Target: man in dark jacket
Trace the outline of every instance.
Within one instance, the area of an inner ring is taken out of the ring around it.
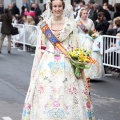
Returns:
[[[12,15],[10,14],[8,9],[6,8],[4,11],[4,13],[1,17],[2,26],[1,29],[1,34],[2,32],[0,39],[0,52],[1,54],[2,46],[5,36],[6,37],[7,35],[8,39],[8,45],[7,49],[9,54],[11,53],[11,37],[12,23]]]
[[[12,14],[13,15],[20,15],[20,11],[16,4],[17,3],[13,3]]]
[[[103,12],[99,12],[98,15],[98,17],[96,21],[94,21],[95,29],[99,32],[100,32],[104,35],[105,35],[108,29],[110,23],[105,19],[104,18],[104,13]]]
[[[41,15],[41,9],[40,9],[38,4],[33,4],[32,7],[34,7],[36,16],[37,17]]]

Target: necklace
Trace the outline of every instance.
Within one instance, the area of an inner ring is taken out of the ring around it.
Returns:
[[[54,20],[52,17],[52,24],[64,24],[64,18],[63,18],[60,20]]]

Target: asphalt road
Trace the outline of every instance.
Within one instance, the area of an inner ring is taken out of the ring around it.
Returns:
[[[25,97],[28,87],[30,78],[30,74],[33,60],[34,56],[29,52],[19,51],[16,49],[12,49],[12,54],[8,54],[6,48],[7,47],[3,47],[3,51],[1,55],[0,53],[0,120],[21,120],[21,115],[23,107]],[[94,109],[96,117],[97,120],[120,120],[120,78],[109,76],[107,77],[105,77],[101,80],[92,80],[91,83],[91,92]]]

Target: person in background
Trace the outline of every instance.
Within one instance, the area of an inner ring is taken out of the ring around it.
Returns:
[[[108,29],[110,23],[105,19],[104,14],[103,12],[99,12],[98,14],[98,18],[95,22],[94,20],[95,28],[98,32],[101,32],[104,36],[106,33],[106,32]]]
[[[107,35],[116,36],[116,34],[120,33],[120,17],[118,17],[113,20],[114,21],[113,24],[114,24],[112,29],[108,29],[106,33]]]
[[[85,2],[86,1],[82,0],[79,2],[80,8],[81,8],[85,6]]]
[[[103,12],[105,17],[107,21],[110,21],[111,19],[110,13],[105,9],[102,9],[104,8],[100,5],[96,6],[96,7],[98,14],[99,12]]]
[[[32,16],[28,15],[27,18],[27,20],[26,24],[29,25],[35,25],[35,22]]]
[[[106,9],[107,10],[108,3],[106,2],[104,2],[103,5],[103,9]]]
[[[95,21],[96,20],[94,14],[94,7],[95,1],[93,0],[91,0],[88,2],[89,6],[88,17],[93,21]]]
[[[40,16],[42,14],[41,9],[40,9],[38,4],[36,3],[31,5],[33,6],[31,7],[33,7],[35,11],[36,17]]]
[[[0,54],[2,51],[2,45],[5,37],[7,36],[8,38],[8,45],[7,49],[9,54],[11,53],[11,37],[12,23],[12,15],[10,14],[8,9],[6,8],[5,7],[4,13],[1,17],[2,26],[1,29],[0,43]]]
[[[79,5],[80,1],[74,0],[73,5],[74,14],[74,18],[76,18],[79,10],[80,10],[80,3]]]
[[[93,63],[89,69],[86,69],[84,70],[86,78],[88,78],[85,80],[89,82],[88,83],[90,83],[90,79],[102,78],[104,75],[104,69],[102,60],[100,52],[100,45],[99,45],[102,40],[101,36],[98,41],[94,39],[93,39],[89,36],[89,32],[93,31],[95,30],[94,23],[89,17],[88,19],[88,10],[85,8],[81,8],[80,13],[76,20],[77,25],[78,29],[78,31],[80,39],[78,42],[79,46],[80,49],[84,49],[85,47],[85,50],[91,51],[91,55],[90,56],[97,61],[95,63],[94,65]],[[89,85],[91,84],[87,84]]]
[[[27,7],[23,6],[21,8],[21,12],[20,16],[22,17],[24,15],[25,9]]]
[[[12,10],[12,15],[20,15],[20,11],[16,4],[17,3],[12,3],[12,7],[13,5]]]
[[[20,17],[18,21],[18,24],[26,24],[27,22],[27,16],[24,15]]]
[[[114,7],[115,11],[113,18],[113,19],[120,16],[120,3],[115,3]]]
[[[10,4],[8,6],[9,13],[12,14],[12,10],[13,6],[14,5]]]
[[[17,24],[18,22],[18,20],[19,16],[15,15],[13,15],[12,18],[12,23]]]
[[[0,18],[1,20],[1,15],[4,13],[4,9],[2,4],[0,4]]]
[[[81,8],[84,7],[85,7],[85,1],[83,0],[79,2],[80,9],[77,9],[76,12],[76,16],[75,19],[79,13]]]
[[[114,12],[114,7],[110,4],[108,4],[102,8],[106,9],[108,11],[111,17],[111,20],[113,20]]]
[[[0,15],[4,13],[4,8],[2,4],[0,4]]]
[[[34,19],[36,16],[36,15],[34,7],[31,7],[30,11],[26,11],[25,10],[24,15],[28,16],[32,16]]]

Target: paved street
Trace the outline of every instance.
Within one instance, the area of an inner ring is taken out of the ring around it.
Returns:
[[[33,57],[32,53],[28,52],[19,51],[16,49],[12,49],[12,54],[7,54],[6,46],[5,48],[4,46],[2,54],[0,54],[0,120],[21,120],[21,115],[23,107],[23,105],[25,97],[28,87],[30,78],[30,74],[32,65]],[[94,106],[95,113],[97,120],[120,120],[120,78],[108,76],[109,77],[105,77],[101,80],[92,80],[91,83],[91,93]]]

